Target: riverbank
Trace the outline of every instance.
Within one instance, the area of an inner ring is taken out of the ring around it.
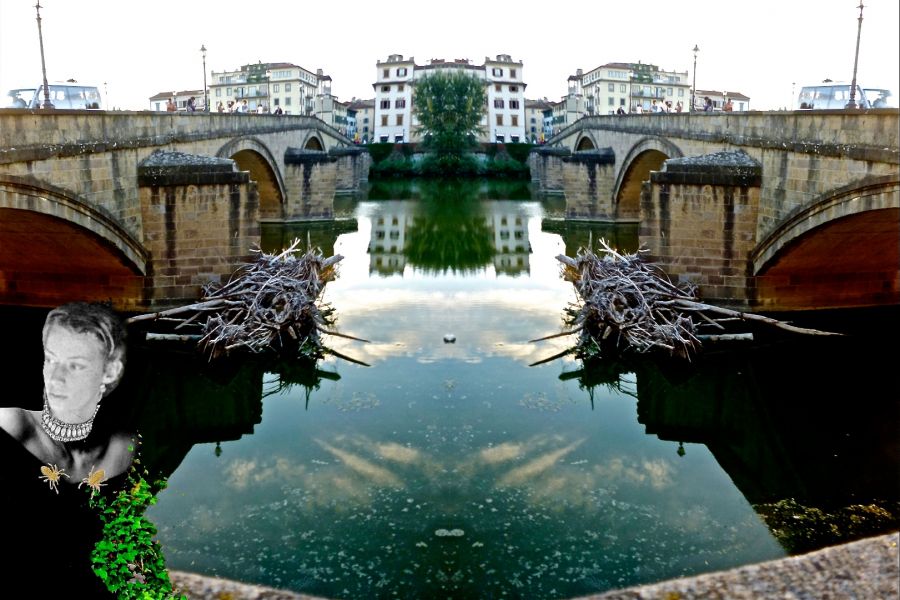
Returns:
[[[808,598],[883,599],[900,597],[900,534],[896,532],[799,555],[719,572],[672,580],[587,596],[581,600],[646,600],[663,598],[682,600],[727,598],[731,600],[745,600],[765,598]],[[317,600],[312,596],[172,570],[170,577],[176,588],[190,600]]]

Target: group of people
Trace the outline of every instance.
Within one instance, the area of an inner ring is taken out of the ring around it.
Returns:
[[[633,105],[630,111],[626,111],[624,107],[620,106],[615,113],[619,115],[630,114],[641,114],[645,112],[656,113],[679,113],[683,111],[683,105],[681,101],[678,101],[675,105],[669,100],[662,102],[653,99],[647,112],[641,104]]]
[[[217,102],[216,112],[223,113],[246,114],[252,113],[261,114],[270,114],[267,106],[260,104],[254,109],[249,108],[248,101],[245,99],[240,102],[229,100],[226,104],[221,101]],[[284,110],[278,105],[271,114],[278,115],[282,115]]]

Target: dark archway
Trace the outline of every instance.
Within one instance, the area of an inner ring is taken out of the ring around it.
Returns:
[[[876,306],[900,303],[900,208],[885,208],[857,213],[833,220],[808,231],[785,246],[781,250],[756,277],[756,302],[759,307],[777,310],[795,310]]]
[[[257,183],[257,189],[259,197],[259,216],[261,220],[268,219],[280,219],[283,215],[283,203],[281,191],[276,175],[269,163],[261,154],[251,149],[243,149],[229,157],[235,161],[239,170],[249,172],[251,179]]]
[[[0,304],[45,307],[54,307],[67,301],[111,301],[114,307],[121,310],[133,309],[142,303],[144,277],[119,249],[96,233],[65,219],[29,210],[10,208],[0,208],[0,273]]]
[[[617,195],[615,200],[616,216],[620,218],[627,218],[640,219],[640,205],[642,185],[645,181],[649,181],[651,171],[659,171],[664,163],[670,157],[656,149],[648,149],[635,156],[626,167],[624,173],[621,177]]]
[[[305,150],[310,150],[325,151],[321,141],[316,137],[312,135],[307,141],[304,147]]]
[[[578,142],[575,149],[577,151],[593,150],[597,148],[589,136],[583,136]]]

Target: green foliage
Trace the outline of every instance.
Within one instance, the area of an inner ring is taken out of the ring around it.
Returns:
[[[414,176],[416,173],[416,167],[412,159],[398,154],[394,154],[371,167],[370,174],[375,178],[403,177]]]
[[[372,143],[365,146],[368,150],[374,164],[377,164],[389,157],[394,149],[394,144],[390,143]]]
[[[523,178],[529,176],[530,172],[529,168],[523,163],[509,157],[508,155],[499,154],[487,163],[485,173],[488,176],[516,178]]]
[[[470,154],[429,154],[424,157],[419,166],[419,174],[425,177],[443,177],[472,176],[479,175],[482,171],[481,166],[476,158]]]
[[[505,149],[511,159],[523,164],[527,164],[528,156],[533,146],[532,144],[524,143],[505,143]]]
[[[128,476],[127,487],[111,498],[99,494],[91,497],[90,503],[99,513],[103,526],[103,536],[95,545],[91,558],[94,572],[103,580],[107,588],[120,599],[158,600],[181,597],[174,594],[165,565],[164,557],[158,542],[153,539],[157,532],[155,526],[143,516],[146,509],[156,503],[156,493],[151,485],[133,468]],[[165,480],[158,480],[155,485],[158,492],[165,488]]]
[[[419,124],[419,132],[424,140],[425,148],[439,155],[461,155],[472,149],[481,130],[481,120],[485,111],[486,97],[483,82],[463,72],[436,72],[421,79],[415,86],[413,109]]]

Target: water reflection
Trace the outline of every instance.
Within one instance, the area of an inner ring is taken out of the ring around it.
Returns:
[[[527,340],[561,329],[561,312],[574,298],[571,284],[561,280],[555,256],[601,234],[601,227],[574,228],[548,219],[551,209],[533,200],[485,199],[483,189],[456,190],[467,211],[456,221],[435,226],[428,218],[445,219],[444,208],[412,188],[381,192],[355,205],[355,224],[311,233],[312,243],[346,257],[324,294],[338,316],[337,326],[374,343],[346,342],[346,351],[374,365],[367,369],[346,362],[214,365],[152,345],[129,366],[130,389],[143,408],[138,415],[152,464],[172,477],[151,513],[170,567],[261,583],[334,598],[408,597],[561,598],[756,562],[797,550],[781,525],[767,525],[771,503],[788,498],[826,510],[897,497],[896,384],[885,357],[835,345],[779,346],[705,354],[690,365],[555,362],[533,368],[527,365],[564,347],[566,339],[528,345]],[[404,222],[403,269],[374,270],[370,250],[380,215],[391,227]],[[496,264],[503,215],[513,229],[518,215],[530,250],[526,267],[507,271]],[[492,257],[454,263],[449,242],[463,231],[489,243]],[[425,242],[415,260],[405,252],[411,231]],[[626,245],[633,235],[626,230],[603,234]],[[446,332],[456,333],[456,344],[442,342]]]

